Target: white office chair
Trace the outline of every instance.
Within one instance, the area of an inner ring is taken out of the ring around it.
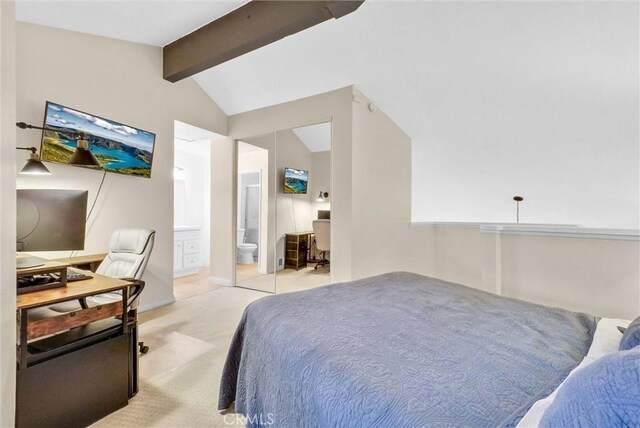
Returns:
[[[330,220],[322,219],[320,220],[314,220],[312,224],[313,226],[314,235],[317,249],[320,253],[321,260],[316,264],[315,268],[316,270],[319,266],[323,266],[329,264],[329,260],[326,258],[326,254],[330,249]]]
[[[96,270],[97,274],[113,277],[140,280],[145,270],[154,245],[155,235],[155,231],[150,229],[118,229],[113,232],[109,246],[109,252],[106,257]],[[88,306],[94,306],[100,304],[110,303],[121,299],[121,295],[116,293],[109,293],[87,298],[87,302]],[[130,309],[137,309],[139,303],[138,298],[130,304]]]
[[[118,229],[113,232],[109,245],[109,251],[106,257],[96,270],[96,273],[107,276],[141,281],[154,245],[155,231],[148,229]],[[77,311],[83,308],[110,303],[121,300],[123,296],[119,293],[106,293],[76,301],[66,302],[48,307],[52,311],[63,313]],[[133,300],[129,301],[128,310],[136,310],[139,303],[138,296]],[[140,352],[145,353],[150,349],[140,341]]]

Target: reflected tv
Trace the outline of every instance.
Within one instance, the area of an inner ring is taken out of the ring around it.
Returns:
[[[89,148],[100,162],[101,166],[81,166],[83,167],[136,176],[150,178],[155,140],[155,134],[117,122],[47,101],[45,112],[44,126],[58,131],[43,131],[41,146],[41,160],[49,162],[66,164],[74,152],[77,145],[78,133],[84,133],[84,139],[89,143]]]
[[[308,185],[308,171],[290,168],[285,168],[284,173],[284,194],[306,194]]]

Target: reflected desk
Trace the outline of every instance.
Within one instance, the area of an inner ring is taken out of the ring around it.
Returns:
[[[16,423],[17,427],[54,426],[77,427],[86,426],[128,404],[128,399],[137,392],[137,323],[135,311],[128,311],[127,303],[131,282],[95,274],[94,278],[70,283],[62,287],[25,293],[17,296],[17,388]],[[46,307],[52,305],[110,292],[120,292],[123,300],[66,313],[56,313]]]
[[[311,244],[311,236],[313,235],[313,231],[306,231],[302,232],[291,232],[285,234],[285,259],[284,268],[292,268],[298,270],[307,266],[308,254],[307,254]]]

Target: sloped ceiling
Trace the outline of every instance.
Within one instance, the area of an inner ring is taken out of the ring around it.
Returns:
[[[296,128],[292,130],[311,152],[319,152],[331,150],[331,123],[330,122]]]
[[[195,79],[223,110],[230,115],[324,92],[349,85],[356,85],[419,144],[423,137],[433,137],[440,126],[449,130],[488,120],[495,120],[485,108],[486,100],[517,97],[523,87],[537,86],[547,91],[555,90],[583,92],[592,88],[603,91],[626,91],[636,86],[637,77],[626,61],[637,52],[629,52],[630,44],[620,41],[630,35],[613,33],[598,20],[598,8],[606,7],[608,2],[587,2],[577,9],[569,2],[540,3],[534,2],[410,2],[368,0],[355,12],[338,20],[331,20],[196,75]],[[241,5],[242,1],[207,2],[131,1],[43,1],[17,0],[17,16],[20,20],[161,46]],[[432,121],[433,116],[440,118],[438,124]]]

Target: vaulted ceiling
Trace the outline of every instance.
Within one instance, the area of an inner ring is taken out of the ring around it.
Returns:
[[[416,141],[437,135],[437,128],[472,127],[480,121],[497,120],[485,108],[486,100],[516,99],[525,88],[530,88],[529,95],[537,90],[582,92],[591,88],[603,91],[624,91],[637,85],[637,77],[627,61],[638,54],[632,51],[633,45],[625,42],[629,26],[602,26],[603,21],[618,19],[621,15],[603,15],[608,2],[587,2],[576,9],[573,2],[557,2],[541,7],[535,2],[413,2],[369,0],[355,12],[340,19],[326,22],[198,74],[194,78],[219,106],[230,115],[355,84]],[[26,21],[142,43],[162,46],[241,5],[242,1],[205,2],[201,1],[45,1],[17,0],[17,19]]]

